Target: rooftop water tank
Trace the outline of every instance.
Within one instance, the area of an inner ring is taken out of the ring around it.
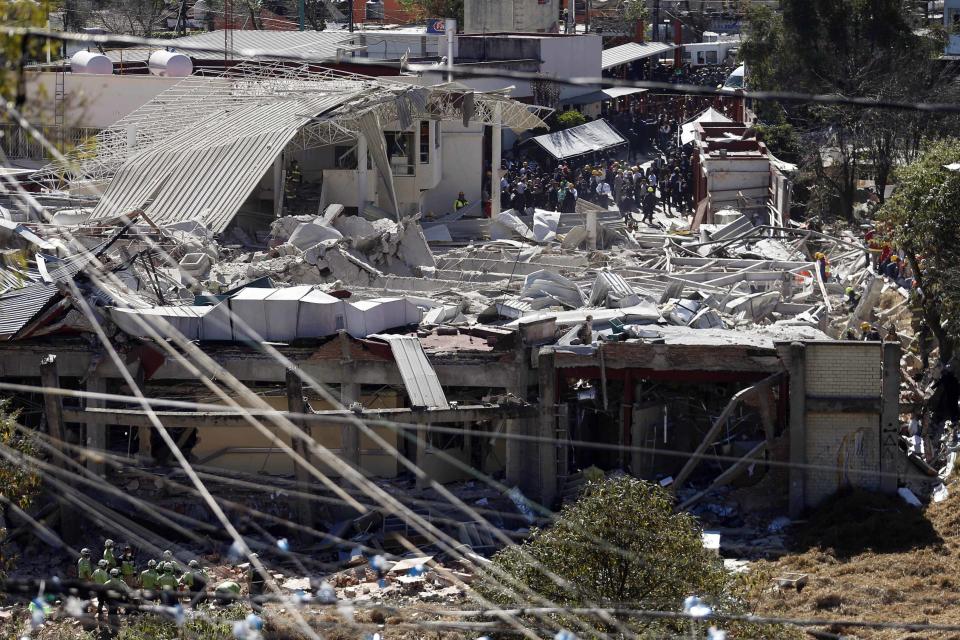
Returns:
[[[111,75],[113,71],[113,64],[109,58],[103,54],[86,51],[80,51],[71,56],[71,72],[75,74]]]
[[[192,60],[184,54],[164,50],[152,53],[149,59],[149,71],[154,75],[164,77],[187,77],[191,75],[193,70]]]

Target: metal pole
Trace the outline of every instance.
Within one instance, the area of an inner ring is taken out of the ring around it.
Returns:
[[[355,0],[349,0],[348,5],[348,26],[349,32],[354,33],[354,14]]]
[[[305,0],[299,0],[298,5],[299,29],[301,31],[305,31]]]
[[[448,82],[453,82],[454,56],[454,47],[457,28],[457,21],[454,19],[446,19],[445,24],[445,31],[447,39],[447,56]]]
[[[659,41],[660,15],[660,0],[654,0],[653,19],[652,23],[653,25],[651,40],[653,42]]]

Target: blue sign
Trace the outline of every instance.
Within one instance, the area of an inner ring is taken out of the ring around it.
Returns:
[[[426,32],[429,34],[434,34],[441,35],[445,34],[445,30],[446,22],[444,19],[431,19],[427,21],[427,28]]]

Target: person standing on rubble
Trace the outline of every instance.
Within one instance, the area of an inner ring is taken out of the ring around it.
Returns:
[[[77,572],[78,580],[86,582],[91,581],[93,574],[93,568],[91,558],[91,550],[88,548],[83,548],[77,563]]]
[[[118,566],[117,560],[114,551],[114,542],[111,538],[104,541],[104,550],[102,556],[103,560],[107,561],[108,565],[108,570],[115,568]]]
[[[890,255],[889,259],[882,269],[882,274],[895,282],[899,281],[901,277],[900,260],[898,255],[894,253]]]
[[[157,593],[159,586],[159,575],[155,568],[157,565],[156,560],[148,560],[147,569],[140,573],[139,579],[140,583],[140,587],[143,592]]]
[[[453,209],[455,212],[469,205],[469,202],[465,196],[465,194],[462,190],[458,195],[457,199],[455,200]]]
[[[120,568],[123,579],[127,585],[132,588],[137,588],[137,572],[133,552],[130,544],[125,544],[120,559]]]
[[[108,571],[109,566],[107,560],[101,559],[98,563],[98,568],[92,573],[92,582],[97,585],[102,586],[106,585],[110,578]],[[101,616],[106,603],[105,597],[102,591],[97,591],[97,617]]]
[[[860,326],[862,335],[862,341],[880,341],[881,337],[878,330],[868,322],[862,322]]]
[[[656,205],[656,200],[655,189],[653,186],[649,186],[643,200],[643,222],[652,226],[654,223],[654,213]]]

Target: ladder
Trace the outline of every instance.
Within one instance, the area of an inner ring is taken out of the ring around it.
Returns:
[[[66,63],[59,66],[55,75],[54,110],[55,146],[63,154],[66,150],[65,146],[66,142],[65,122],[66,102],[65,80],[66,74]]]

